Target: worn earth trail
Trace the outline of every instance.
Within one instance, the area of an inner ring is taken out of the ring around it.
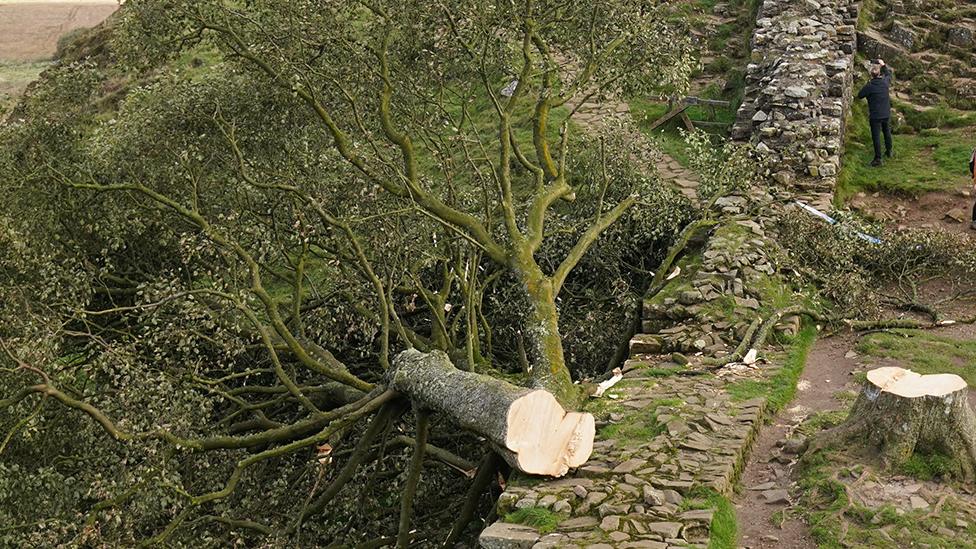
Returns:
[[[873,218],[889,223],[899,228],[939,229],[976,237],[976,231],[970,229],[971,210],[973,206],[972,189],[970,184],[953,189],[926,193],[916,197],[904,197],[892,196],[880,193],[862,193],[851,200],[849,206],[853,209]]]
[[[861,368],[848,352],[854,344],[854,337],[846,335],[817,340],[809,355],[804,372],[799,381],[796,398],[775,417],[772,422],[761,430],[742,475],[740,483],[742,489],[735,499],[739,537],[739,546],[751,549],[771,549],[775,548],[812,549],[816,547],[806,523],[785,513],[786,520],[781,519],[790,505],[789,498],[782,498],[781,490],[789,490],[795,457],[781,453],[777,447],[806,417],[816,412],[847,406],[834,396],[841,392],[854,389],[852,372]]]
[[[760,431],[740,480],[740,491],[734,499],[738,528],[738,547],[750,549],[772,549],[776,548],[813,549],[817,546],[806,523],[795,516],[790,507],[794,502],[781,491],[791,492],[797,456],[784,453],[778,447],[804,419],[816,413],[847,408],[851,402],[838,397],[860,390],[853,373],[883,366],[911,367],[899,361],[858,355],[854,350],[859,338],[851,333],[818,339],[810,353],[794,399]],[[938,328],[930,333],[962,340],[976,339],[976,325],[957,324]],[[945,310],[947,318],[958,318],[972,313],[972,303],[960,300]],[[970,391],[970,405],[976,405],[976,392]],[[935,294],[946,289],[940,287],[926,288]]]

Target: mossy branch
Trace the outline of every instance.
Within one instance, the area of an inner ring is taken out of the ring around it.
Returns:
[[[410,540],[410,528],[414,499],[421,475],[429,431],[431,411],[419,408],[416,412],[416,436],[413,454],[409,467],[406,482],[403,489],[400,501],[400,512],[398,532],[396,545],[397,549],[406,549]]]

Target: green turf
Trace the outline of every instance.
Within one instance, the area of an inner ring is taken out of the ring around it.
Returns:
[[[642,99],[631,99],[629,103],[631,114],[635,122],[642,131],[657,142],[662,151],[668,154],[684,167],[689,167],[690,163],[687,151],[687,145],[682,134],[684,130],[684,126],[678,117],[652,131],[648,128],[657,120],[666,114],[668,107],[667,103]],[[731,126],[735,119],[735,111],[731,108],[716,108],[713,115],[712,110],[706,107],[693,106],[686,111],[690,118],[694,121],[702,121],[717,122]],[[706,128],[710,131],[721,134],[725,132],[712,128]]]
[[[713,509],[714,513],[710,527],[710,536],[708,549],[735,549],[736,545],[737,524],[735,507],[727,497],[710,488],[695,488],[683,501],[678,511],[685,511],[695,509]]]
[[[968,158],[976,143],[976,133],[971,125],[973,115],[941,108],[923,112],[906,109],[906,121],[903,126],[895,128],[894,143],[894,158],[885,160],[885,166],[878,168],[869,166],[873,156],[873,148],[865,101],[859,101],[855,105],[849,122],[843,166],[839,175],[836,199],[841,203],[859,192],[880,192],[902,196],[917,196],[926,192],[953,190],[969,183]]]
[[[542,534],[553,532],[561,519],[560,515],[554,513],[545,508],[539,507],[528,507],[506,514],[504,518],[504,522],[516,524],[521,524],[534,527]]]
[[[895,330],[890,332],[871,334],[862,338],[857,347],[859,353],[875,357],[896,360],[905,367],[921,374],[951,373],[959,375],[970,385],[976,385],[976,340],[957,339],[930,332],[915,330]]]
[[[710,540],[708,549],[733,549],[737,546],[736,542],[737,532],[736,512],[734,506],[728,498],[717,493],[713,493],[709,496],[708,500],[716,510],[710,528]]]
[[[795,394],[797,381],[802,373],[810,350],[817,336],[817,328],[812,325],[806,325],[794,339],[783,364],[769,379],[755,380],[744,380],[732,383],[728,387],[728,391],[734,400],[741,401],[763,396],[767,398],[767,412],[775,413],[791,400]]]
[[[632,414],[627,416],[625,421],[608,425],[600,429],[598,438],[602,440],[612,439],[617,440],[627,440],[644,442],[649,441],[666,431],[666,426],[658,421],[657,408],[662,407],[680,407],[685,403],[678,399],[661,398],[648,405],[646,409],[654,411],[647,414]]]
[[[49,62],[35,62],[17,63],[0,61],[0,116],[14,106],[25,88],[39,76],[50,64]]]

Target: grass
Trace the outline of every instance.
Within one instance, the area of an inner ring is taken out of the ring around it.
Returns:
[[[964,516],[970,525],[963,530],[955,522],[960,513],[951,500],[946,501],[940,513],[929,515],[930,508],[917,511],[899,511],[892,505],[888,504],[877,507],[869,507],[850,500],[843,486],[860,475],[860,470],[849,468],[850,458],[841,452],[821,452],[813,459],[808,460],[801,470],[798,482],[802,496],[797,509],[804,515],[811,528],[811,533],[818,546],[826,549],[891,547],[896,546],[915,547],[976,548],[976,528],[968,515]],[[940,532],[940,527],[955,532],[951,537]]]
[[[946,478],[951,476],[956,469],[952,459],[945,455],[937,452],[923,453],[916,451],[902,466],[903,473],[909,476],[922,480],[932,480],[938,478]]]
[[[862,338],[857,347],[857,352],[870,356],[896,360],[905,367],[921,374],[932,374],[949,373],[959,375],[970,385],[976,385],[976,341],[958,339],[918,330],[895,330],[890,333],[875,333]]]
[[[695,489],[683,501],[679,510],[684,511],[696,509],[713,509],[714,513],[710,527],[710,538],[708,549],[736,549],[737,527],[735,507],[729,499],[713,489],[701,487]]]
[[[929,192],[950,190],[966,185],[969,180],[968,159],[974,143],[974,132],[971,126],[976,122],[974,114],[965,114],[942,107],[925,111],[919,111],[903,107],[906,118],[905,127],[895,128],[894,145],[894,158],[887,159],[883,168],[872,168],[869,164],[874,155],[865,101],[855,103],[849,123],[842,169],[839,175],[836,199],[842,203],[859,192],[877,192],[912,197]]]
[[[710,529],[710,540],[708,549],[734,549],[736,546],[737,528],[735,507],[729,499],[714,491],[709,497],[708,501],[715,508],[715,512]]]
[[[30,62],[20,63],[0,62],[0,115],[13,107],[26,87],[37,78],[51,64],[47,62]]]
[[[504,518],[504,522],[516,524],[520,524],[534,527],[543,535],[554,531],[562,517],[545,508],[539,507],[528,507],[506,514]]]
[[[631,115],[640,129],[647,135],[657,142],[662,151],[674,158],[681,165],[687,168],[690,164],[687,149],[682,132],[684,128],[683,124],[678,117],[652,131],[648,129],[655,121],[666,114],[668,107],[666,103],[638,98],[629,101]],[[693,121],[719,122],[731,126],[735,119],[735,110],[731,108],[716,108],[714,117],[710,108],[698,106],[694,106],[685,111]],[[717,95],[716,91],[703,95]]]
[[[841,424],[846,418],[848,414],[847,408],[840,410],[822,411],[814,413],[810,416],[797,428],[797,432],[809,438],[819,432]]]
[[[763,396],[767,398],[768,413],[775,413],[791,400],[795,394],[797,381],[802,373],[810,350],[817,336],[816,326],[808,324],[794,338],[790,349],[782,366],[768,379],[758,380],[743,380],[730,384],[727,389],[734,400],[741,401]]]
[[[657,409],[661,407],[678,407],[684,404],[683,400],[672,398],[662,398],[654,401],[646,408],[655,410],[651,413],[633,414],[628,416],[628,421],[608,425],[600,429],[598,436],[601,440],[611,439],[622,440],[648,441],[665,432],[666,426],[658,421]]]

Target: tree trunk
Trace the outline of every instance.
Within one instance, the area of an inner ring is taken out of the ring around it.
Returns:
[[[579,403],[579,392],[573,384],[570,372],[565,362],[558,322],[558,313],[552,281],[536,268],[523,270],[523,279],[530,308],[530,312],[525,329],[526,338],[528,342],[526,349],[530,365],[532,378],[536,386],[548,390],[565,406],[574,407]]]
[[[562,476],[570,469],[586,462],[592,451],[595,426],[593,415],[586,413],[567,412],[548,391],[522,388],[492,377],[459,370],[452,365],[447,355],[439,351],[424,354],[413,349],[402,352],[396,359],[389,376],[389,388],[408,396],[418,403],[443,413],[461,427],[486,437],[501,456],[513,467],[528,474]]]
[[[820,435],[811,446],[811,450],[850,443],[867,445],[868,449],[877,453],[886,467],[900,468],[917,450],[943,453],[951,459],[958,475],[965,480],[976,480],[976,416],[968,403],[966,381],[954,374],[920,375],[912,371],[894,367],[884,367],[870,371],[863,389],[855,402],[845,423]]]

